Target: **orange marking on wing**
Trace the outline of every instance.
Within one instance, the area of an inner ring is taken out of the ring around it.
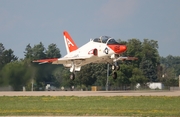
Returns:
[[[50,59],[46,59],[34,60],[33,62],[46,63],[51,63],[58,60],[58,58],[54,58]]]

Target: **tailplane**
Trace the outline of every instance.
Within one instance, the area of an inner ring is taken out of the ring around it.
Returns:
[[[78,49],[78,48],[73,40],[67,31],[64,31],[63,34],[64,35],[64,39],[66,47],[67,53],[69,53],[73,51]]]

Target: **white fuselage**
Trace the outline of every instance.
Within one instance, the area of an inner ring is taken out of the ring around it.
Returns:
[[[76,57],[78,58],[89,57],[89,59],[83,60],[80,60],[79,64],[78,61],[76,61],[75,66],[81,66],[85,64],[92,63],[97,63],[104,62],[102,61],[106,59],[104,58],[110,57],[113,53],[114,55],[114,51],[109,48],[105,43],[99,43],[91,41],[89,42],[76,50],[70,53],[69,53],[65,56],[63,57],[66,58],[76,58]],[[65,64],[63,65],[66,67],[71,67],[72,63],[70,61]],[[94,49],[97,49],[97,55],[95,55],[92,53],[90,52]],[[84,62],[82,63],[81,61],[82,61]]]

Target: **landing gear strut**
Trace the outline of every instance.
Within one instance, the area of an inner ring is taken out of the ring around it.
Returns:
[[[116,61],[112,66],[113,73],[112,76],[113,74],[113,79],[117,79],[117,72],[116,71],[120,69],[120,66],[116,64],[118,63]]]
[[[75,79],[75,65],[73,60],[71,64],[72,64],[72,65],[70,69],[70,72],[72,72],[70,76],[70,79],[73,80]]]

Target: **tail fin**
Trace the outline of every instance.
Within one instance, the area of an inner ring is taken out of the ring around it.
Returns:
[[[71,37],[68,33],[69,32],[65,31],[63,32],[64,36],[64,39],[66,47],[67,53],[69,53],[73,51],[78,49],[78,48]]]

